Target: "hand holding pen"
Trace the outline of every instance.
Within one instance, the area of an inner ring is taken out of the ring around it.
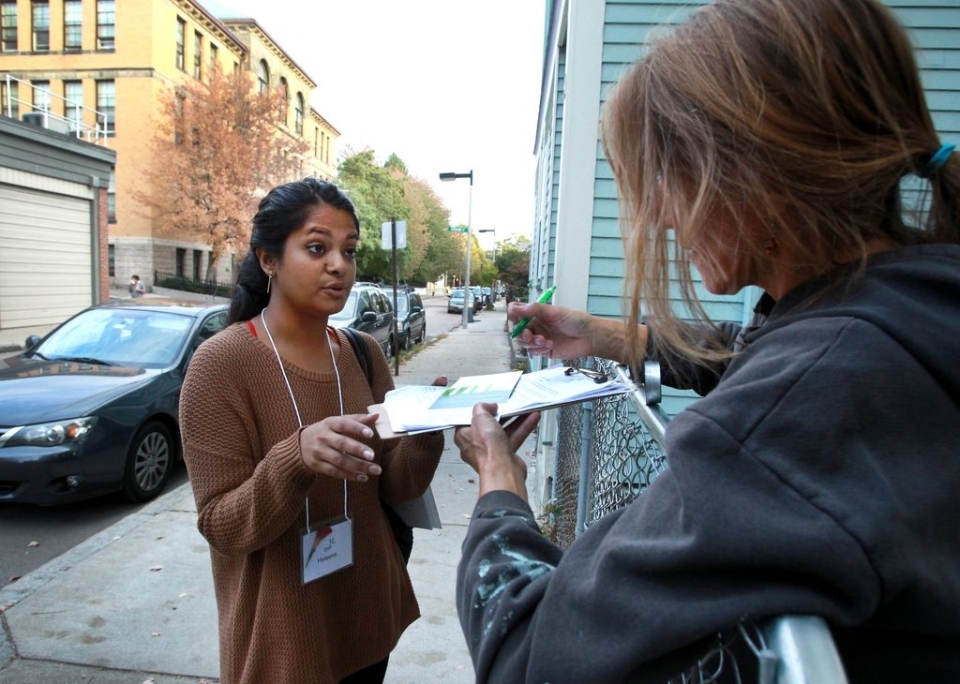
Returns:
[[[558,361],[596,355],[601,351],[605,354],[614,354],[605,358],[617,359],[624,340],[622,323],[615,320],[609,321],[609,326],[596,317],[579,310],[539,302],[529,303],[513,302],[508,306],[507,319],[518,322],[510,336],[531,356],[547,356]],[[543,299],[554,293],[548,290],[539,299]]]
[[[525,328],[529,325],[532,320],[532,315],[519,320],[513,329],[510,334],[511,339],[516,339]],[[556,290],[556,286],[552,286],[541,294],[537,301],[538,304],[546,304],[551,300]]]

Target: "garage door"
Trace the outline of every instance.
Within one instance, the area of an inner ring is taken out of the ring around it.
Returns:
[[[83,199],[0,184],[0,329],[56,325],[92,302],[91,201]]]

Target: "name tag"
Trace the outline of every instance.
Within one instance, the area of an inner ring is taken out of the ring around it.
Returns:
[[[341,517],[322,523],[312,530],[307,530],[302,536],[302,555],[303,583],[305,584],[329,575],[353,564],[352,549],[352,521],[348,518]]]

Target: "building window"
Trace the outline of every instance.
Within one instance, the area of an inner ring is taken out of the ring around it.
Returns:
[[[116,176],[115,172],[111,172],[108,190],[107,201],[108,223],[117,223],[116,206]]]
[[[17,81],[9,81],[10,90],[7,90],[7,82],[5,78],[0,81],[0,100],[2,100],[2,113],[13,118],[19,118],[19,90]]]
[[[263,93],[267,91],[269,87],[269,70],[265,60],[260,60],[257,73],[259,88],[258,92]]]
[[[97,50],[113,50],[115,47],[115,4],[114,0],[98,0],[97,7]]]
[[[50,45],[49,40],[50,26],[49,3],[45,0],[33,0],[32,5],[33,50],[37,52],[45,52],[49,51]]]
[[[284,126],[287,126],[289,122],[289,89],[288,84],[285,78],[281,77],[279,82],[283,100],[282,105],[282,122]]]
[[[108,136],[112,136],[116,134],[115,121],[115,82],[112,80],[104,80],[102,81],[97,81],[97,109],[101,116],[100,124],[104,127],[104,131]]]
[[[64,51],[80,51],[82,47],[82,4],[81,0],[65,0],[64,5]]]
[[[193,252],[193,281],[200,281],[203,279],[201,274],[203,251],[194,249]]]
[[[175,269],[175,275],[178,277],[183,278],[185,274],[185,266],[186,248],[176,248]]]
[[[319,148],[319,129],[314,129],[314,151],[313,155],[315,158],[319,158],[318,152]]]
[[[71,130],[75,131],[81,129],[83,118],[82,108],[83,100],[83,88],[82,81],[64,81],[64,116],[70,124]]]
[[[303,133],[304,99],[302,93],[298,93],[296,98],[295,109],[295,131],[297,135],[302,135]]]
[[[0,36],[0,49],[4,52],[16,52],[18,49],[18,26],[17,3],[8,1],[0,3],[0,27],[2,27],[2,36]]]
[[[174,106],[174,141],[177,146],[182,145],[184,141],[184,108],[185,94],[180,90],[176,91]]]
[[[116,276],[116,268],[115,264],[116,260],[115,251],[115,245],[109,243],[108,248],[108,274],[111,278]]]
[[[210,67],[210,71],[211,73],[215,72],[218,68],[218,48],[215,44],[211,43],[209,45]]]
[[[194,43],[193,48],[194,52],[193,59],[193,74],[196,79],[200,80],[202,77],[202,34],[199,32],[195,32],[194,37]]]
[[[33,107],[34,111],[50,111],[51,107],[51,94],[50,83],[46,81],[34,81],[32,84]]]
[[[181,70],[185,69],[184,53],[186,24],[185,20],[178,17],[177,20],[176,43],[176,67]]]

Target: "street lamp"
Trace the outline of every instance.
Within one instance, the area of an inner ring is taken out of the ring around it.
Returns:
[[[466,249],[466,271],[464,281],[464,301],[462,313],[462,328],[467,328],[468,322],[468,318],[470,289],[470,268],[472,240],[471,225],[472,203],[473,171],[472,170],[467,173],[444,172],[439,174],[440,180],[444,182],[454,181],[457,179],[468,178],[470,182],[470,194],[468,202],[468,213]]]

